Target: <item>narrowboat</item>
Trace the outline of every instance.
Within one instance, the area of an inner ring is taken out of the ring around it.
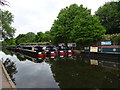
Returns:
[[[31,46],[26,46],[28,47],[24,46],[26,47],[21,47],[19,50],[20,53],[25,54],[30,56],[35,57],[45,56],[46,54],[46,53],[43,49],[43,47],[39,46],[33,46],[35,47]]]
[[[66,54],[68,55],[72,55],[73,53],[72,49],[67,47],[66,50]]]
[[[60,55],[63,54],[61,55],[66,54],[66,50],[65,47],[58,46],[57,49],[58,54]]]
[[[120,55],[120,46],[116,45],[112,45],[108,46],[94,46],[86,47],[85,49],[81,51],[81,55],[83,55],[91,57],[96,57],[99,58],[97,57],[102,58],[113,58],[118,61],[119,61]]]
[[[34,51],[38,52],[38,55],[46,55],[46,53],[43,47],[41,46],[35,46],[34,49]]]
[[[47,46],[45,50],[47,55],[57,55],[57,51],[55,47],[56,46]]]
[[[18,52],[19,50],[20,49],[16,46],[9,46],[11,47],[7,47],[6,49],[11,51]]]
[[[106,53],[110,54],[108,53],[115,54],[120,54],[120,46],[118,45],[113,45],[109,46],[95,46],[85,47],[85,49],[81,52],[85,52],[96,53]]]

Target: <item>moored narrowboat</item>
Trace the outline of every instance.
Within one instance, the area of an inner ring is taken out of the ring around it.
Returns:
[[[72,49],[67,47],[66,49],[66,53],[68,56],[72,56],[73,54],[73,53]]]
[[[58,54],[62,55],[60,54],[66,54],[66,50],[65,47],[58,46],[57,49]]]
[[[57,55],[57,51],[55,47],[56,46],[47,46],[45,50],[47,55]]]
[[[34,49],[34,51],[38,52],[39,57],[41,55],[46,55],[46,53],[42,46],[35,46]]]
[[[38,57],[46,55],[46,53],[43,49],[43,47],[39,46],[22,46],[19,48],[19,52],[33,57]]]
[[[120,46],[114,45],[110,45],[112,46],[98,46],[98,52],[105,53],[120,53]]]
[[[112,45],[110,46],[91,46],[86,48],[81,52],[85,52],[98,53],[109,53],[116,54],[120,54],[120,46],[118,45]]]

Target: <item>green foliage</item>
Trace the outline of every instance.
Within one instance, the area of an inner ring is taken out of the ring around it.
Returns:
[[[51,35],[53,36],[53,41],[51,41],[55,44],[62,43],[74,42],[82,46],[87,45],[89,45],[91,42],[96,41],[105,33],[105,31],[104,27],[100,25],[100,21],[99,21],[98,17],[97,17],[93,15],[91,15],[91,11],[89,9],[85,8],[81,5],[79,6],[75,4],[73,4],[61,10],[57,18],[57,20],[55,20],[53,25],[50,31],[51,31]]]
[[[99,16],[101,23],[107,30],[107,32],[105,33],[110,34],[120,33],[120,22],[119,24],[120,20],[120,1],[114,2],[116,1],[111,1],[113,2],[108,2],[101,7],[96,11],[96,16]]]
[[[16,44],[19,45],[20,43],[24,43],[26,39],[25,38],[25,34],[19,34],[16,38]]]
[[[35,35],[33,32],[29,32],[27,34],[20,34],[16,37],[16,43],[18,46],[19,44],[45,44],[44,42],[50,42],[51,41],[51,36],[49,31],[46,31],[45,33],[39,32],[37,33],[37,35]],[[39,43],[42,42],[42,43]],[[47,44],[47,43],[46,44]]]
[[[9,38],[11,39],[5,39],[2,43],[3,48],[4,47],[14,45],[15,46],[16,45],[15,40],[14,38]]]
[[[14,18],[12,14],[13,13],[11,13],[8,11],[4,11],[0,10],[0,16],[1,14],[0,19],[0,26],[1,24],[2,28],[0,28],[2,32],[1,31],[2,37],[2,38],[6,39],[7,38],[12,38],[13,37],[15,32],[15,27],[14,29],[11,25],[13,21],[13,17]]]
[[[21,43],[30,43],[35,41],[35,34],[33,32],[29,32],[26,34],[19,34],[16,38],[16,44],[19,45]]]
[[[112,44],[115,45],[120,45],[120,34],[111,34],[113,35],[108,34],[106,35],[104,35],[102,39],[104,41],[112,41]]]
[[[43,35],[42,42],[50,42],[52,38],[52,36],[51,36],[49,31],[46,31]]]
[[[38,32],[36,36],[35,37],[35,42],[41,42],[43,37],[43,33],[42,32]]]
[[[51,36],[49,31],[44,32],[46,33],[38,32],[35,39],[35,42],[50,42],[52,37]]]
[[[35,34],[33,32],[29,32],[25,35],[26,41],[27,43],[32,42],[34,42],[35,38]]]

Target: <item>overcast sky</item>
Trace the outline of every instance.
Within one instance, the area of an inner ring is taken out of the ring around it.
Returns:
[[[42,31],[42,32],[49,31],[53,23],[61,9],[65,8],[65,7],[75,3],[79,5],[82,4],[84,5],[82,6],[89,8],[87,9],[91,9],[93,15],[95,11],[106,2],[110,1],[112,0],[6,0],[10,2],[10,7],[4,6],[6,7],[1,7],[5,10],[9,10],[14,16],[14,23],[11,25],[17,29],[15,35],[16,36],[20,34],[24,34],[28,32],[32,32],[36,33]]]

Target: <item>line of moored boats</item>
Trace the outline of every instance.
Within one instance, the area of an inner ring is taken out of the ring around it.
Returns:
[[[11,50],[18,52],[21,52],[27,54],[25,53],[30,54],[33,56],[33,52],[35,57],[37,54],[37,56],[40,55],[52,55],[67,54],[73,54],[72,48],[68,47],[60,46],[46,45],[20,45],[16,46],[11,46],[6,49]]]

